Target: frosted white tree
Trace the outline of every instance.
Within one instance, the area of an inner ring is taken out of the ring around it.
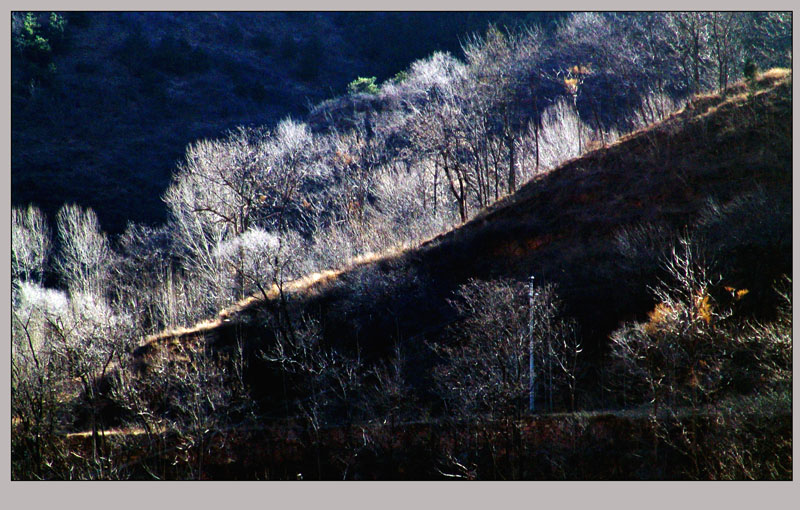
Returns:
[[[212,308],[243,294],[244,284],[241,271],[235,273],[240,279],[233,281],[221,277],[226,273],[219,251],[223,244],[240,236],[254,227],[274,232],[285,232],[290,221],[302,222],[299,192],[305,180],[319,172],[314,138],[305,124],[286,119],[279,124],[273,133],[239,127],[223,140],[202,140],[189,147],[185,158],[164,198],[170,212],[170,221],[176,246],[179,254],[209,292],[207,306]]]
[[[101,229],[96,215],[92,209],[84,209],[74,204],[69,204],[62,207],[57,216],[57,227],[60,246],[56,262],[56,267],[70,292],[82,292],[101,297],[106,291],[113,254],[106,236]]]
[[[51,236],[45,217],[37,207],[30,205],[26,209],[12,208],[12,279],[26,281],[42,282],[46,265],[51,249]]]
[[[216,255],[225,269],[232,270],[241,286],[242,294],[258,292],[265,298],[274,285],[280,286],[286,279],[297,276],[300,271],[297,253],[302,250],[302,239],[291,230],[280,235],[255,227],[236,237],[224,241],[217,247]]]
[[[580,139],[587,139],[590,128],[581,120],[573,106],[565,98],[559,98],[555,103],[546,109],[542,114],[539,143],[540,163],[545,168],[551,169],[572,158],[579,156],[581,152]]]

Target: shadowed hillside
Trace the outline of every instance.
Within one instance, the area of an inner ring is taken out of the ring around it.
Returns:
[[[398,342],[412,361],[409,380],[424,394],[429,385],[429,370],[436,361],[429,347],[457,317],[449,300],[456,289],[471,278],[486,279],[508,277],[522,281],[533,275],[537,284],[555,283],[569,315],[577,319],[586,349],[583,406],[606,405],[602,391],[602,366],[609,347],[608,335],[624,321],[645,318],[655,303],[649,289],[666,277],[656,254],[659,248],[643,246],[632,256],[624,243],[636,229],[654,225],[665,232],[691,232],[705,239],[723,273],[713,290],[721,302],[724,287],[748,289],[748,298],[741,303],[753,317],[769,318],[776,305],[769,298],[773,283],[783,274],[791,274],[791,86],[791,72],[774,70],[761,76],[757,84],[732,86],[725,94],[699,97],[664,121],[634,133],[572,161],[532,181],[461,226],[409,250],[358,263],[342,270],[318,275],[288,285],[265,300],[254,297],[221,314],[217,320],[194,329],[153,337],[135,353],[142,367],[165,345],[175,349],[205,341],[217,346],[233,345],[242,338],[253,362],[247,380],[270,402],[274,378],[260,368],[256,354],[267,349],[272,340],[275,315],[284,312],[298,325],[306,315],[318,319],[326,344],[372,361],[386,357]]]

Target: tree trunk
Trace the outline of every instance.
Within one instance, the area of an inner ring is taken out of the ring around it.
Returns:
[[[438,160],[434,160],[434,169],[433,192],[433,211],[435,217],[437,210],[437,192],[438,172],[439,168],[438,164]]]
[[[509,194],[514,192],[516,187],[516,175],[517,171],[516,166],[516,153],[514,139],[513,134],[506,137],[509,154],[509,167],[508,190]]]

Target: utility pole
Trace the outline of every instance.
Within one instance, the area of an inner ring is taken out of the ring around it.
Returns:
[[[534,350],[534,336],[533,332],[534,312],[534,276],[530,276],[529,281],[529,311],[530,315],[529,320],[529,412],[534,413],[535,389]]]

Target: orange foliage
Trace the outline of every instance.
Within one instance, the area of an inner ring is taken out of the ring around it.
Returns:
[[[646,333],[651,334],[655,333],[658,328],[674,311],[671,307],[663,303],[658,303],[652,311],[648,313],[649,321],[645,324],[644,329]]]
[[[749,293],[749,289],[737,289],[733,287],[729,286],[724,286],[725,290],[729,292],[734,300],[735,301],[739,300]]]
[[[675,312],[675,309],[664,303],[658,303],[653,310],[648,313],[649,320],[644,327],[645,331],[649,334],[655,333],[661,324],[668,320],[669,316]],[[703,293],[696,296],[694,304],[694,316],[707,324],[711,324],[713,317],[713,307],[710,297],[707,293]]]
[[[587,75],[592,73],[591,64],[587,65],[575,65],[568,69],[569,72],[574,75]]]
[[[564,85],[567,91],[571,94],[575,94],[577,93],[578,85],[578,79],[576,78],[564,78]]]
[[[713,308],[708,295],[704,293],[698,296],[695,301],[696,316],[708,324],[711,324],[712,318]]]

